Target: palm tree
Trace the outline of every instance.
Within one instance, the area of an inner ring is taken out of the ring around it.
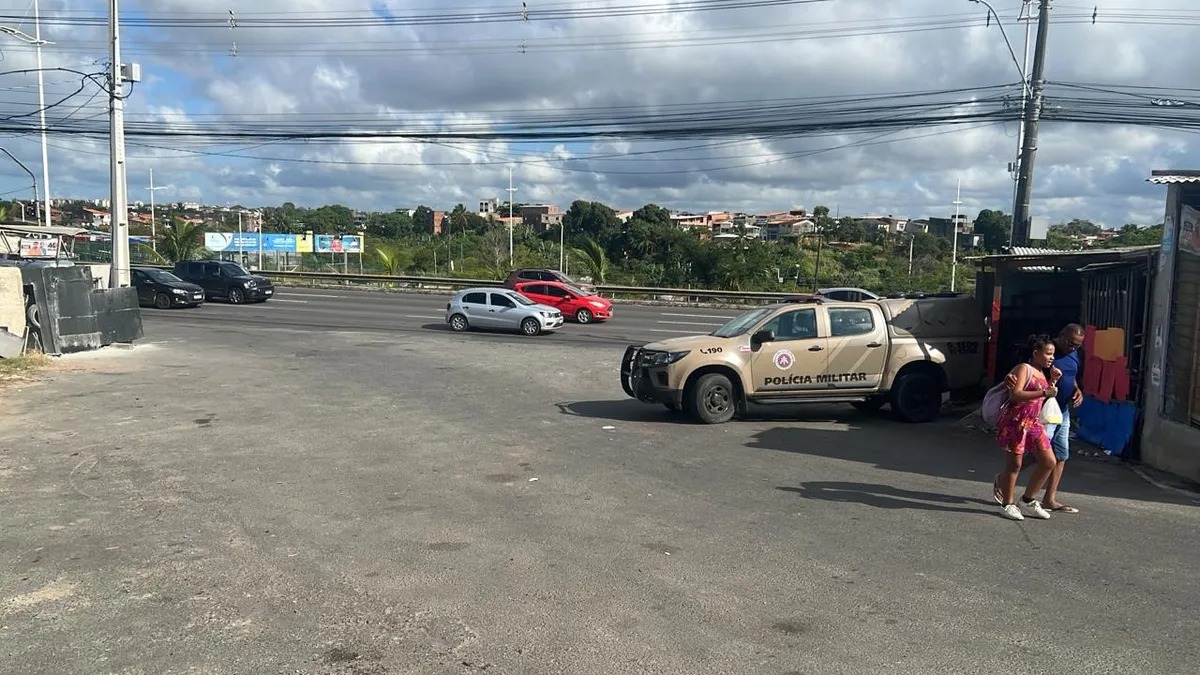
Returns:
[[[405,250],[397,246],[391,245],[386,246],[379,246],[375,248],[375,253],[384,273],[389,276],[397,276],[409,266],[412,264],[412,256]]]
[[[599,284],[605,284],[609,262],[603,248],[594,239],[586,238],[580,247],[574,250],[583,260],[595,282]]]
[[[203,249],[203,236],[204,224],[200,222],[188,222],[173,217],[168,225],[163,229],[159,237],[157,252],[145,244],[138,245],[143,253],[164,263],[172,263],[196,258]]]

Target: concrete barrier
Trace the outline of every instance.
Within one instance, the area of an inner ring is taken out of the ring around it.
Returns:
[[[86,266],[67,267],[23,268],[22,273],[25,284],[32,290],[31,296],[26,298],[32,344],[46,353],[55,355],[95,349],[118,342],[129,343],[144,336],[136,288],[96,289],[91,267]]]
[[[14,267],[0,267],[0,358],[11,358],[22,354],[26,325],[26,310],[21,269]]]

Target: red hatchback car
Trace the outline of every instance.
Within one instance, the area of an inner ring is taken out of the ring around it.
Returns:
[[[593,293],[589,293],[573,286],[559,282],[545,281],[532,281],[515,284],[514,290],[535,302],[559,309],[564,316],[574,318],[578,323],[585,324],[595,321],[605,321],[613,317],[613,306],[611,301]]]

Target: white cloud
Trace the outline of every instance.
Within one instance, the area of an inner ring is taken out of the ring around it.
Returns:
[[[923,31],[932,24],[983,19],[982,7],[962,0],[853,0],[729,11],[569,21],[481,22],[460,25],[360,26],[296,25],[341,16],[370,17],[374,6],[398,15],[518,10],[511,0],[356,0],[258,0],[252,4],[211,0],[124,0],[124,17],[210,17],[222,22],[232,6],[239,20],[237,28],[125,28],[125,60],[140,62],[147,75],[128,101],[129,129],[257,122],[283,129],[320,124],[335,129],[440,127],[497,130],[515,114],[620,116],[653,105],[661,117],[680,104],[873,94],[1001,85],[1017,81],[1016,69],[996,25]],[[136,198],[151,166],[157,182],[174,186],[159,199],[196,198],[252,204],[341,202],[359,208],[387,209],[424,203],[441,209],[505,194],[508,166],[514,166],[519,199],[568,205],[574,198],[595,199],[626,209],[654,202],[681,209],[770,210],[823,203],[847,213],[890,213],[915,217],[949,213],[957,179],[963,180],[964,209],[1011,208],[1012,182],[1006,168],[1016,150],[1015,123],[967,128],[922,130],[800,138],[737,138],[667,143],[616,139],[532,144],[488,140],[429,143],[375,140],[293,143],[250,141],[218,146],[190,138],[146,139],[130,133],[130,195]],[[1161,219],[1161,190],[1144,182],[1151,169],[1200,167],[1197,135],[1156,129],[1044,122],[1036,166],[1034,212],[1057,220],[1085,216],[1111,225]],[[1055,3],[1046,76],[1053,83],[1193,87],[1200,48],[1190,36],[1200,18],[1192,0],[1157,0],[1155,12],[1183,17],[1175,26],[1109,22],[1104,6],[1094,27],[1088,9]],[[50,154],[55,195],[102,196],[107,193],[106,142],[102,137],[55,136]],[[69,27],[46,24],[46,63],[98,73],[107,54],[103,27]],[[32,75],[10,75],[1,80],[0,117],[37,109]],[[96,90],[90,82],[83,92],[50,116],[103,125],[106,101]],[[101,15],[96,3],[43,1],[43,17]],[[37,137],[25,134],[1,141],[37,172]],[[5,69],[32,68],[31,50],[1,41]],[[73,92],[78,77],[47,73],[50,102]],[[0,164],[0,192],[20,188],[22,172]],[[630,5],[631,1],[554,3],[554,7],[594,8]],[[1020,55],[1025,30],[1008,22],[1008,34]],[[1008,20],[1017,14],[1017,0],[993,2]],[[261,18],[289,20],[293,27],[255,27]]]

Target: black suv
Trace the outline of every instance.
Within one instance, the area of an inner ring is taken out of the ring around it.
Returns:
[[[177,277],[202,287],[208,299],[218,298],[227,300],[234,305],[246,302],[264,302],[274,295],[274,288],[270,278],[258,275],[253,275],[240,265],[229,261],[210,261],[181,261],[175,263],[173,272]]]

